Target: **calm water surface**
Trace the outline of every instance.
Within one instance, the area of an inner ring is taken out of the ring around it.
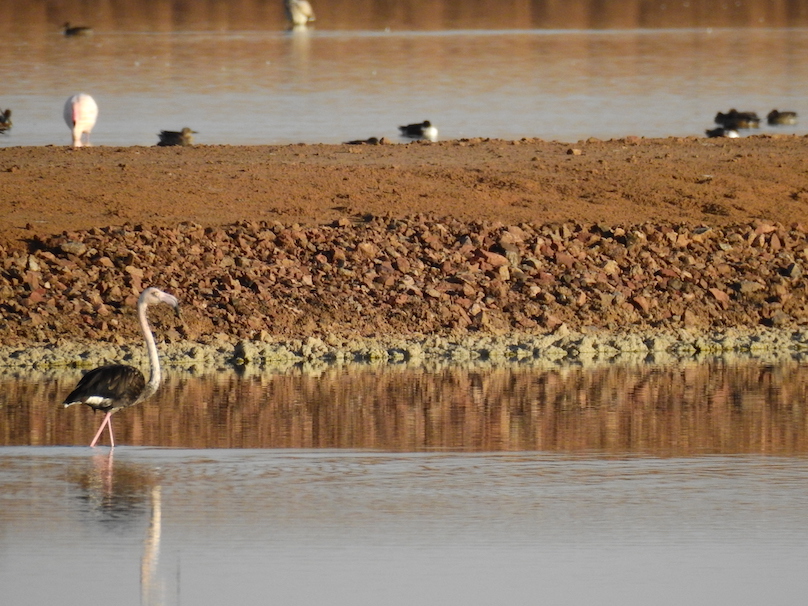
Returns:
[[[0,64],[0,106],[14,109],[12,134],[0,137],[0,146],[68,144],[70,135],[61,117],[64,100],[77,91],[90,92],[100,104],[100,116],[92,138],[95,144],[120,146],[156,144],[158,130],[189,126],[200,132],[195,141],[208,144],[338,143],[352,139],[385,136],[399,142],[397,125],[428,119],[439,127],[441,140],[468,137],[523,138],[575,141],[590,137],[611,138],[633,135],[652,137],[699,135],[712,126],[715,113],[733,108],[764,115],[774,108],[808,114],[808,29],[546,30],[494,30],[406,31],[397,30],[205,31],[99,30],[92,38],[68,39],[56,32],[22,28],[4,35],[4,59]],[[756,132],[806,133],[804,126],[771,128],[765,126]]]
[[[0,448],[0,482],[2,486],[0,576],[4,603],[13,604],[241,604],[387,604],[440,603],[484,605],[506,601],[513,604],[563,604],[640,605],[800,603],[808,588],[807,459],[752,455],[673,458],[526,453],[392,454],[365,451],[181,450],[135,447],[116,448],[114,456],[77,448]]]
[[[196,377],[169,371],[164,389],[152,400],[115,416],[116,449],[86,447],[100,418],[87,409],[56,407],[80,375],[79,371],[0,377],[0,594],[6,604],[262,604],[470,604],[556,604],[560,605],[799,604],[808,590],[808,392],[808,364],[793,362],[703,360],[692,363],[596,367],[340,368],[245,375],[221,373]]]

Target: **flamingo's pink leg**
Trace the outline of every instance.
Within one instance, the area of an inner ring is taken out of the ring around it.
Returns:
[[[112,412],[111,410],[110,412],[106,413],[101,425],[98,430],[90,445],[91,448],[95,446],[105,426],[109,425],[109,430],[111,442],[111,447],[115,445],[112,436],[112,432],[110,419]]]

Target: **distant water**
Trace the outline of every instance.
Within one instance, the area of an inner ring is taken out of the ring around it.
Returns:
[[[158,130],[190,127],[199,132],[195,140],[202,144],[338,143],[352,139],[384,136],[399,143],[397,125],[429,119],[439,128],[440,138],[487,137],[510,139],[532,137],[573,142],[584,138],[703,136],[718,111],[752,110],[764,117],[771,109],[792,110],[808,117],[808,29],[771,28],[742,29],[500,30],[330,30],[325,28],[303,31],[102,30],[87,38],[67,39],[57,31],[23,28],[6,33],[0,72],[0,108],[12,107],[14,126],[9,136],[0,136],[0,146],[67,144],[70,136],[60,114],[66,97],[78,91],[90,92],[100,104],[100,116],[91,140],[99,146],[155,145]],[[805,126],[771,128],[765,127],[748,133],[806,133]]]

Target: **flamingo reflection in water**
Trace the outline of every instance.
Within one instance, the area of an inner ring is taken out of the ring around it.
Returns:
[[[75,480],[85,497],[83,501],[88,505],[86,512],[93,519],[107,527],[111,524],[122,530],[132,528],[141,528],[140,524],[132,525],[136,521],[141,520],[147,507],[150,511],[148,527],[145,534],[140,562],[140,579],[141,605],[146,606],[164,604],[165,591],[164,580],[159,575],[159,560],[162,531],[162,502],[161,485],[151,466],[139,464],[130,461],[114,463],[114,449],[103,454],[99,453],[93,456],[88,468],[76,476]]]
[[[156,485],[151,488],[150,496],[151,504],[151,515],[149,527],[144,544],[143,554],[141,560],[141,604],[146,606],[163,602],[155,594],[159,594],[157,579],[157,574],[160,548],[162,524],[161,511],[161,485]]]

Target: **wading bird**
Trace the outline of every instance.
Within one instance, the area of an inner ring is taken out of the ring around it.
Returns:
[[[4,111],[0,111],[0,133],[6,133],[10,130],[12,126],[11,115],[11,109],[7,109]]]
[[[64,119],[71,131],[72,135],[72,147],[90,146],[89,136],[95,124],[98,114],[98,107],[94,99],[89,95],[85,93],[80,93],[70,97],[66,102],[64,108]],[[86,133],[86,143],[84,136]]]
[[[188,127],[184,127],[181,131],[162,131],[158,134],[159,142],[155,145],[160,146],[193,146],[193,134],[198,134],[197,131],[194,131]]]
[[[291,23],[293,27],[304,27],[310,22],[316,21],[312,6],[308,0],[285,0],[285,10],[287,18]]]
[[[438,136],[438,129],[432,125],[430,121],[427,120],[423,122],[411,124],[404,126],[399,126],[401,136],[416,139],[426,139],[432,141],[436,141]]]
[[[150,367],[150,376],[147,383],[141,371],[128,365],[107,365],[92,370],[85,374],[74,389],[64,401],[62,406],[66,408],[74,404],[85,404],[94,409],[107,413],[89,447],[94,447],[103,431],[104,427],[108,427],[110,446],[114,448],[114,440],[111,422],[111,415],[124,408],[140,403],[155,393],[161,383],[161,371],[156,343],[146,316],[147,306],[162,303],[171,305],[179,315],[179,304],[177,298],[151,286],[143,291],[138,300],[137,309],[139,323],[142,330],[148,351]]]

